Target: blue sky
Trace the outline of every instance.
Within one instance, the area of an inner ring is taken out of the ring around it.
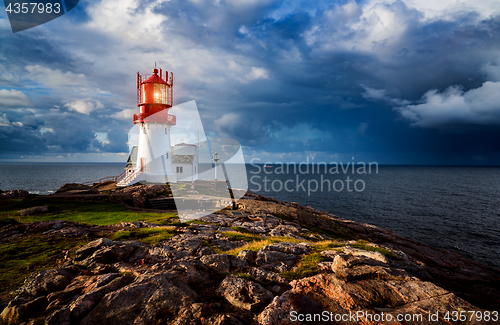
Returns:
[[[132,115],[137,111],[135,85],[137,71],[149,74],[156,61],[159,67],[174,72],[174,100],[176,104],[196,100],[207,136],[236,138],[243,146],[246,159],[260,158],[261,162],[315,161],[375,161],[381,164],[500,164],[500,8],[498,1],[428,0],[305,1],[271,0],[179,0],[164,1],[114,0],[96,1],[82,1],[67,14],[43,25],[13,34],[2,3],[0,9],[0,160],[36,161],[125,161],[127,157],[127,133],[132,126]]]

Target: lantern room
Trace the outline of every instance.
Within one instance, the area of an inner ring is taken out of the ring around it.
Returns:
[[[143,75],[137,74],[137,102],[140,109],[140,113],[134,115],[134,123],[141,123],[148,117],[161,111],[165,111],[158,115],[165,115],[166,117],[170,117],[167,110],[173,106],[173,73],[168,74],[166,70],[165,76],[166,82],[164,79],[162,69],[157,69],[155,68],[152,75]],[[170,120],[175,117],[171,116]],[[168,120],[164,122],[170,123]]]

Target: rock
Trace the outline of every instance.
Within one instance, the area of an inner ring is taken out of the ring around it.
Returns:
[[[249,275],[255,280],[260,282],[269,283],[277,283],[282,284],[289,283],[287,279],[282,277],[276,273],[274,272],[264,270],[260,268],[259,268],[254,267],[249,270]]]
[[[231,255],[228,255],[229,260],[230,262],[231,272],[236,272],[248,269],[249,266],[247,262],[243,257]]]
[[[200,261],[205,265],[212,271],[218,273],[225,273],[230,272],[231,266],[229,256],[231,256],[232,255],[222,254],[214,254],[212,255],[201,256]]]
[[[0,197],[9,198],[20,198],[20,197],[24,198],[28,196],[29,194],[29,192],[22,190],[9,190],[11,191],[7,191],[0,193]]]
[[[278,263],[281,262],[285,263],[290,266],[294,264],[298,257],[297,255],[274,251],[269,251],[261,249],[257,252],[256,265],[260,266]]]
[[[255,262],[256,256],[257,255],[255,251],[251,250],[243,250],[238,253],[239,258],[240,257],[241,257],[245,258],[248,264],[252,264]]]
[[[362,256],[373,259],[379,261],[383,263],[387,263],[389,262],[386,256],[379,252],[375,251],[369,251],[355,248],[348,246],[345,247],[341,247],[340,249],[346,254],[348,254],[356,256]]]
[[[178,251],[186,251],[190,255],[194,255],[198,249],[202,247],[204,238],[200,236],[188,234],[182,234],[176,236],[172,238],[168,244],[169,246]]]
[[[56,192],[57,193],[61,193],[65,192],[76,191],[75,193],[88,194],[99,194],[99,191],[96,189],[87,185],[80,184],[74,183],[69,183],[60,187]],[[79,191],[88,192],[88,193],[77,192]]]
[[[288,242],[278,242],[280,243],[276,243],[264,246],[262,250],[272,251],[283,252],[283,253],[299,255],[310,253],[312,250],[308,245],[304,244],[299,244]]]
[[[20,210],[18,212],[21,216],[25,216],[48,212],[48,207],[46,206],[35,206],[37,207],[33,207]]]
[[[220,224],[221,226],[225,226],[230,224],[230,223],[234,221],[234,218],[223,215],[211,214],[200,218],[200,220],[204,222],[216,224]]]
[[[377,266],[383,265],[388,266],[388,264],[379,261],[374,259],[365,257],[361,255],[362,256],[356,256],[343,254],[339,254],[334,257],[332,264],[332,271],[336,271],[342,268],[349,268],[353,266],[361,264],[370,265],[379,265]]]
[[[182,310],[189,310],[189,308],[197,297],[196,293],[186,285],[182,283],[175,283],[175,285],[168,280],[168,273],[163,273],[158,273],[138,276],[133,283],[105,295],[95,308],[91,310],[87,316],[81,321],[80,325],[91,325],[98,324],[102,325],[115,324],[157,324],[168,319],[173,319],[177,317],[182,317]]]
[[[203,324],[212,325],[243,325],[237,318],[231,315],[218,315],[216,316],[211,317]]]
[[[205,246],[201,248],[200,248],[198,252],[197,251],[197,255],[202,256],[206,255],[210,255],[214,254],[214,251],[209,247]]]
[[[132,245],[122,244],[114,244],[116,245],[101,248],[93,253],[92,255],[82,261],[77,262],[76,264],[92,267],[96,266],[99,264],[110,264],[119,261],[123,261],[132,256],[132,255],[136,248]]]
[[[45,295],[48,293],[60,290],[70,282],[73,274],[65,269],[60,268],[58,269],[54,269],[41,271],[34,273],[27,277],[24,284],[20,289],[20,296],[36,297]]]
[[[245,245],[248,243],[245,241],[230,241],[226,239],[213,239],[211,242],[213,246],[222,251],[228,251]]]
[[[169,270],[172,274],[172,281],[174,280],[184,282],[189,285],[202,286],[209,284],[211,281],[209,274],[205,271],[206,269],[205,265],[201,261],[197,260],[192,260],[192,257],[186,257],[182,259],[174,262],[173,267]]]
[[[280,242],[280,243],[273,244],[264,246],[261,250],[258,251],[257,256],[255,263],[260,267],[266,269],[278,272],[282,272],[290,269],[299,259],[300,255],[291,253],[293,252],[300,253],[308,251],[310,248],[306,246],[297,244]]]
[[[420,314],[424,315],[423,321],[418,321],[410,324],[449,324],[441,318],[436,322],[430,322],[426,316],[430,313],[434,313],[438,311],[443,315],[446,311],[457,310],[475,310],[473,306],[446,290],[432,283],[405,276],[398,275],[394,276],[394,272],[402,272],[400,270],[379,266],[369,266],[365,264],[357,264],[350,268],[338,267],[352,276],[348,277],[332,274],[319,274],[312,277],[296,280],[291,282],[292,289],[275,298],[272,303],[268,305],[258,317],[260,323],[268,325],[283,324],[293,324],[290,320],[290,312],[294,311],[298,313],[309,314],[318,311],[327,310],[335,315],[354,313],[361,310],[368,313],[380,315],[382,310],[387,314],[391,314],[395,319],[398,314]],[[356,277],[354,273],[361,269],[368,273],[367,269],[373,269],[371,274],[380,273],[381,267],[390,277]],[[366,321],[367,325],[375,323]]]
[[[134,278],[128,275],[117,278],[116,279],[117,274],[111,274],[103,277],[96,284],[97,288],[93,290],[82,295],[77,299],[69,305],[69,309],[71,317],[72,322],[78,321],[84,317],[94,306],[98,304],[102,297],[108,293],[116,290],[132,282]],[[116,278],[109,283],[105,283],[113,278]]]
[[[0,315],[0,319],[7,324],[19,322],[40,314],[40,310],[43,310],[47,304],[47,300],[45,296],[40,296],[33,300],[29,301],[22,299],[15,299],[9,302]]]
[[[103,247],[110,246],[113,244],[113,241],[107,238],[101,238],[99,239],[91,242],[85,245],[76,251],[75,261],[76,260],[82,260],[86,258],[92,254],[97,250]]]
[[[266,325],[292,325],[297,323],[291,321],[290,316],[292,311],[301,311],[305,313],[311,312],[311,310],[307,311],[303,310],[301,302],[302,298],[300,295],[295,295],[290,289],[280,296],[276,296],[272,301],[258,316],[258,320],[259,324]]]
[[[243,279],[237,276],[231,274],[226,277],[218,287],[217,291],[225,297],[228,302],[237,307],[251,311],[261,310],[273,297],[272,293],[264,288],[260,285],[251,281]]]
[[[46,318],[46,320],[45,324],[48,325],[70,325],[71,323],[71,317],[70,319],[71,314],[69,309],[67,308],[63,308],[54,312]]]

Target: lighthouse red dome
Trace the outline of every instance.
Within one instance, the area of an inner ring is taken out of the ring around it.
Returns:
[[[137,95],[138,105],[140,109],[140,113],[134,115],[134,123],[153,122],[151,115],[164,111],[162,113],[154,116],[154,122],[160,122],[164,123],[175,124],[175,116],[168,114],[168,110],[173,106],[173,73],[170,73],[170,79],[167,71],[165,75],[166,82],[162,76],[162,71],[155,68],[152,75],[143,75],[137,74]]]
[[[148,78],[145,80],[141,82],[143,83],[158,83],[167,84],[167,82],[163,80],[161,76],[158,75],[158,69],[154,69],[153,71],[153,75],[152,75]],[[168,76],[168,71],[167,74]]]

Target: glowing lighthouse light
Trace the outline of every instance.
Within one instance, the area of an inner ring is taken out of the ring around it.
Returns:
[[[152,75],[141,75],[137,72],[137,97],[139,113],[134,115],[133,121],[139,128],[138,146],[134,147],[129,158],[129,165],[133,167],[128,169],[126,177],[121,180],[117,185],[120,186],[127,186],[138,182],[157,183],[176,182],[175,174],[172,171],[172,159],[170,135],[170,128],[176,124],[176,116],[167,113],[173,104],[173,73],[166,72],[164,81],[162,71],[155,68]]]

